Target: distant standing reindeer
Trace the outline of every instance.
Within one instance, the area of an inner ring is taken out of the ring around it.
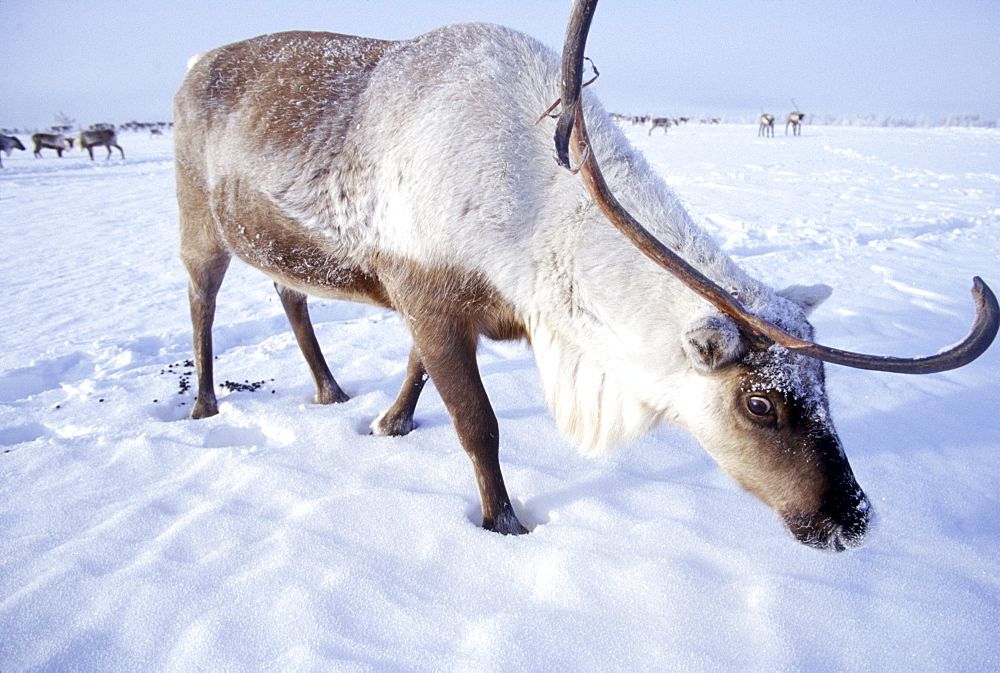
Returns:
[[[117,143],[117,136],[115,131],[110,129],[100,129],[81,132],[79,137],[81,149],[86,149],[92,161],[94,159],[92,148],[98,146],[105,146],[108,151],[107,159],[110,159],[112,152],[112,147],[118,148],[121,154],[122,159],[125,159],[123,150]]]
[[[759,129],[758,136],[773,137],[774,133],[774,124],[775,118],[773,114],[762,113],[759,120]]]
[[[25,150],[25,148],[21,142],[17,137],[0,134],[0,151],[6,153],[8,157],[12,154],[13,149]],[[0,159],[0,168],[2,168],[2,159]]]
[[[805,117],[805,113],[797,110],[788,115],[785,132],[786,136],[788,133],[788,128],[791,124],[793,132],[793,135],[801,135],[801,125]]]
[[[62,152],[73,147],[73,140],[65,137],[61,134],[37,133],[30,136],[34,145],[34,151],[33,153],[36,158],[41,158],[41,149],[47,148],[56,150],[59,157],[62,157]]]
[[[675,120],[668,118],[653,118],[650,122],[650,126],[648,135],[651,135],[656,128],[662,128],[666,134],[670,126],[678,125]]]

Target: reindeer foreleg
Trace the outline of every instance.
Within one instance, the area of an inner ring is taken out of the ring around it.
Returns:
[[[411,329],[417,351],[450,414],[462,445],[472,461],[481,498],[484,528],[504,534],[522,534],[528,532],[520,523],[512,507],[504,482],[499,462],[499,432],[498,423],[481,380],[476,360],[477,334],[449,319],[439,318],[411,319]]]
[[[193,331],[193,353],[197,376],[198,393],[191,416],[196,419],[208,417],[218,414],[218,405],[214,388],[212,328],[216,306],[216,298],[229,264],[230,258],[228,254],[220,254],[201,260],[196,264],[189,258],[185,260],[190,275],[189,290],[189,300]]]

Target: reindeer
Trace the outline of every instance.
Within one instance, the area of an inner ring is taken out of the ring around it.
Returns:
[[[98,146],[105,146],[108,153],[106,159],[110,159],[112,152],[112,147],[119,149],[122,159],[125,159],[123,150],[117,143],[117,134],[113,129],[107,128],[99,128],[92,130],[82,131],[79,136],[80,147],[88,152],[91,160],[94,159],[92,148]]]
[[[789,113],[786,123],[785,134],[788,134],[789,125],[791,125],[794,137],[796,135],[801,135],[801,126],[805,116],[805,112],[798,111],[798,107],[793,100],[793,105],[796,109],[796,111]]]
[[[19,139],[15,136],[8,136],[0,133],[0,151],[4,152],[9,157],[10,157],[14,149],[25,150],[25,148]],[[0,159],[0,168],[3,168],[2,159]]]
[[[36,158],[41,158],[41,149],[46,148],[55,149],[59,157],[62,157],[63,151],[73,148],[73,139],[64,137],[62,134],[36,133],[31,136],[34,146],[34,151],[33,153]]]
[[[499,461],[499,427],[476,365],[478,339],[530,339],[545,394],[560,431],[587,453],[601,453],[667,420],[685,426],[732,477],[774,509],[798,541],[835,551],[860,545],[869,524],[870,503],[856,481],[830,418],[822,361],[872,369],[916,373],[956,368],[982,354],[996,335],[1000,311],[989,287],[974,279],[978,313],[972,334],[953,348],[923,359],[887,358],[845,352],[816,344],[806,316],[831,292],[827,286],[793,286],[777,292],[740,269],[693,219],[589,91],[580,92],[584,43],[594,2],[575,6],[563,60],[536,40],[507,28],[484,24],[454,24],[399,43],[311,31],[270,34],[216,49],[195,60],[174,100],[176,174],[182,260],[187,269],[198,391],[191,417],[217,415],[211,332],[217,294],[234,255],[270,276],[316,384],[316,403],[347,401],[323,356],[309,319],[307,295],[366,302],[399,312],[414,341],[399,396],[370,426],[375,435],[405,435],[414,429],[413,412],[428,375],[444,402],[476,475],[485,528],[504,534],[525,533],[508,496]],[[560,166],[552,161],[553,132],[546,113],[558,94],[563,108],[554,135]],[[625,206],[651,228],[638,225]]]
[[[656,128],[663,128],[665,134],[667,133],[670,126],[675,126],[679,124],[675,120],[668,118],[661,118],[657,117],[651,119],[649,123],[649,131],[648,135],[651,135]]]
[[[759,120],[759,127],[758,136],[773,137],[774,133],[774,124],[775,116],[767,113],[762,113]]]

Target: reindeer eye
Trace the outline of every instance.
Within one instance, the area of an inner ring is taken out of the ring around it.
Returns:
[[[763,416],[773,412],[773,405],[768,398],[761,396],[752,396],[747,399],[746,405],[748,410],[753,414],[757,416]]]

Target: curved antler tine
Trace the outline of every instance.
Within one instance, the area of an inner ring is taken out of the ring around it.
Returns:
[[[984,353],[994,340],[1000,327],[1000,310],[995,294],[978,276],[973,279],[972,293],[976,306],[976,318],[968,336],[956,345],[931,356],[916,358],[905,358],[864,355],[806,342],[800,344],[787,344],[788,349],[828,362],[862,369],[911,374],[926,374],[952,370],[970,363]],[[775,338],[776,342],[783,346],[781,338]]]
[[[591,22],[598,0],[579,0],[574,3],[568,25],[563,49],[561,95],[562,107],[555,134],[556,160],[564,168],[570,169],[569,150],[570,137],[575,121],[582,84],[582,75],[584,67],[584,52]]]
[[[900,373],[923,374],[945,371],[963,366],[978,358],[993,342],[1000,326],[1000,309],[995,295],[979,277],[974,278],[973,292],[977,315],[971,332],[962,342],[933,356],[918,358],[903,358],[860,354],[829,347],[796,338],[774,324],[749,312],[738,300],[650,234],[620,203],[609,189],[589,143],[582,108],[579,104],[585,42],[597,0],[578,0],[574,5],[567,32],[563,56],[562,110],[555,137],[557,160],[563,167],[573,170],[569,156],[570,149],[580,167],[579,172],[591,197],[608,220],[643,253],[721,311],[734,319],[747,339],[759,348],[775,343],[795,352],[824,361],[856,368]]]

